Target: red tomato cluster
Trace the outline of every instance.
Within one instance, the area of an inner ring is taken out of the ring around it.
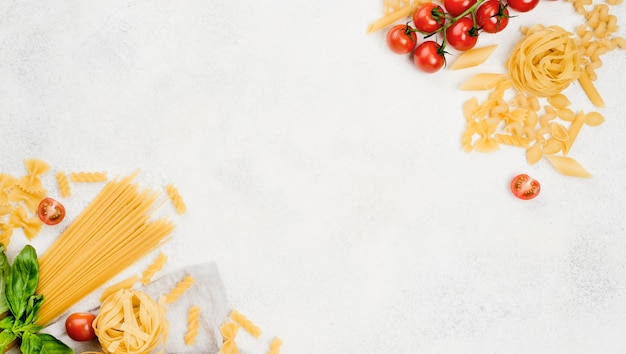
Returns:
[[[412,54],[415,66],[425,72],[431,73],[439,70],[445,65],[447,52],[445,51],[447,44],[459,51],[464,51],[474,48],[481,32],[496,33],[507,27],[510,18],[509,9],[519,12],[526,12],[535,8],[540,0],[443,0],[443,4],[427,3],[418,6],[412,15],[412,23],[398,24],[392,27],[387,33],[386,39],[388,47],[395,53],[402,54]]]

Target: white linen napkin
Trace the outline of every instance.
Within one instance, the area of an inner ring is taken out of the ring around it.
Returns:
[[[224,285],[214,262],[210,262],[186,267],[167,274],[160,278],[154,280],[148,285],[136,288],[152,296],[156,300],[161,296],[168,294],[185,276],[189,275],[193,277],[196,282],[174,302],[168,305],[167,318],[170,324],[170,329],[164,353],[171,354],[201,353],[212,354],[218,353],[222,342],[220,327],[228,317],[231,310],[228,304]],[[65,330],[65,320],[70,313],[61,316],[40,332],[51,334],[71,347],[78,354],[87,351],[103,351],[97,340],[88,342],[77,342],[68,337]],[[184,341],[184,336],[187,331],[187,319],[189,308],[194,305],[200,307],[200,324],[199,331],[195,344],[187,346]],[[88,297],[72,308],[80,308],[82,312],[89,312],[97,314],[100,293]],[[19,350],[14,348],[10,353],[19,353]]]

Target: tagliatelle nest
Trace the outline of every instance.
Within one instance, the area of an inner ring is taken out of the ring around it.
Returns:
[[[148,354],[160,348],[162,350],[165,345],[169,329],[169,324],[166,318],[167,311],[163,297],[157,302],[148,295],[140,291],[122,289],[107,297],[102,303],[98,315],[92,324],[104,352],[109,353],[121,354],[132,353],[136,354],[143,353]]]
[[[518,43],[513,50],[506,64],[513,85],[519,91],[541,97],[548,97],[560,93],[574,81],[578,79],[582,70],[582,61],[578,47],[570,33],[557,26],[545,27],[541,25],[536,25],[526,30],[525,38]]]

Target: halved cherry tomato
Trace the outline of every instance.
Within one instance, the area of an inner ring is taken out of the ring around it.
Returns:
[[[50,225],[55,225],[61,222],[64,218],[66,213],[63,205],[59,202],[52,198],[44,198],[40,203],[38,207],[38,216],[45,224]]]
[[[533,178],[525,174],[519,174],[513,178],[510,184],[510,188],[512,192],[516,197],[520,199],[527,200],[535,198],[540,192],[541,187],[539,182]]]
[[[431,2],[429,2],[418,6],[414,12],[412,17],[414,24],[416,28],[424,33],[428,34],[432,33],[436,31],[444,25],[445,21],[445,13],[441,6]]]
[[[72,339],[76,341],[87,341],[97,338],[92,324],[96,316],[94,314],[78,312],[72,314],[66,319],[65,326],[68,336]]]
[[[539,1],[540,0],[507,0],[507,4],[508,4],[510,8],[518,12],[527,12],[533,9],[538,5]]]
[[[469,17],[463,17],[451,25],[446,30],[446,38],[449,44],[457,50],[464,51],[471,49],[476,45],[478,38],[478,29],[475,25],[473,20]]]
[[[414,53],[414,63],[416,67],[427,73],[433,73],[439,70],[444,66],[445,62],[445,53],[441,47],[438,43],[434,41],[429,40],[420,44],[416,49]]]
[[[495,33],[500,31],[507,27],[510,16],[506,4],[499,0],[488,0],[480,5],[475,14],[476,22],[480,29],[489,33]]]
[[[413,30],[411,26],[404,24],[399,24],[394,26],[387,32],[386,39],[387,44],[391,51],[398,54],[407,54],[413,51],[417,43],[417,34]]]
[[[444,7],[450,16],[457,17],[461,15],[471,7],[476,4],[477,0],[443,0]]]

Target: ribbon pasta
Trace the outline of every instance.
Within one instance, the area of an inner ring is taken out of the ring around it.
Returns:
[[[104,352],[119,354],[149,354],[156,350],[161,354],[166,343],[169,331],[169,324],[166,318],[167,311],[164,298],[160,298],[157,302],[145,293],[135,290],[120,289],[120,290],[106,298],[102,303],[98,314],[93,322],[93,327]]]
[[[570,33],[557,26],[545,27],[541,25],[536,25],[526,30],[525,38],[515,46],[506,64],[511,81],[517,90],[540,97],[546,97],[558,94],[579,78],[582,70],[581,64],[582,60],[577,46]]]

